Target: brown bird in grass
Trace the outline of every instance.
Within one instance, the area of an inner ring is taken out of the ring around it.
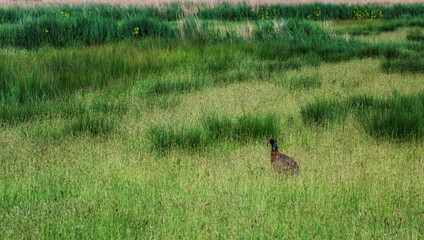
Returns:
[[[297,174],[299,173],[299,167],[297,163],[291,158],[279,152],[276,140],[271,138],[269,141],[272,147],[271,156],[271,164],[275,170],[277,170],[279,173],[284,172],[289,172],[289,171],[293,172]]]

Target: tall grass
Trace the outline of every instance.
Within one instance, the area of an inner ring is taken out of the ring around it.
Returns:
[[[318,99],[313,102],[307,104],[301,107],[300,113],[304,123],[309,123],[321,125],[329,125],[335,123],[344,121],[347,115],[347,108],[343,102],[331,99]]]
[[[40,101],[61,96],[62,94],[71,93],[79,89],[88,88],[94,89],[102,87],[111,82],[111,80],[135,75],[139,66],[134,62],[117,53],[114,49],[108,49],[104,52],[94,51],[79,51],[73,50],[46,51],[47,56],[40,55],[35,59],[31,59],[31,55],[25,55],[7,62],[5,58],[0,59],[1,65],[0,70],[1,82],[0,101],[7,104],[19,104],[29,102]],[[25,66],[18,63],[26,60]]]
[[[202,88],[205,84],[204,79],[198,77],[192,76],[187,76],[175,77],[173,74],[168,76],[164,76],[160,78],[154,78],[146,79],[140,90],[142,95],[149,96],[160,95],[164,95],[172,93],[183,93]]]
[[[155,98],[160,108],[176,107],[180,101],[178,94],[199,90],[207,86],[245,81],[256,78],[269,79],[275,73],[293,69],[299,69],[306,65],[318,65],[325,61],[331,62],[375,56],[385,56],[387,60],[382,63],[383,71],[422,72],[421,49],[419,43],[378,44],[349,40],[335,36],[318,24],[310,21],[291,19],[277,22],[269,20],[259,21],[251,36],[235,43],[224,37],[219,41],[211,43],[211,47],[206,47],[210,40],[196,34],[212,34],[209,30],[198,29],[185,41],[166,39],[170,35],[161,35],[163,29],[171,29],[157,19],[144,17],[126,19],[121,23],[129,32],[129,39],[121,43],[87,47],[81,52],[77,48],[65,49],[45,48],[35,51],[2,51],[0,62],[0,99],[3,119],[11,118],[13,123],[20,119],[24,120],[47,112],[41,105],[46,101],[74,94],[79,91],[85,92],[103,88],[109,85],[132,79],[143,79],[140,92],[149,107],[155,107]],[[290,89],[315,88],[320,86],[320,79],[313,77],[301,77],[286,80],[286,84]],[[190,18],[186,20],[188,26],[196,27],[200,19]],[[151,32],[144,32],[142,24],[152,24]],[[143,41],[134,41],[134,31],[140,35]],[[41,107],[32,109],[19,106],[32,104]],[[72,22],[72,17],[60,16],[66,21]],[[12,113],[23,117],[11,117]],[[167,98],[168,93],[176,97]],[[183,73],[176,77],[175,72]],[[260,63],[253,59],[261,59]],[[16,57],[10,59],[10,54]],[[172,99],[177,101],[172,105]]]
[[[390,49],[396,49],[394,45],[380,43],[376,44],[362,42],[355,39],[347,40],[343,37],[335,36],[318,24],[308,21],[296,19],[289,19],[283,22],[278,22],[266,21],[259,24],[254,33],[255,40],[264,44],[258,44],[255,50],[260,57],[264,59],[276,59],[284,61],[294,61],[292,56],[301,56],[304,62],[314,65],[319,65],[321,61],[334,62],[343,61],[355,58],[360,58],[382,56]],[[300,64],[295,62],[295,66]]]
[[[362,125],[367,133],[377,138],[392,139],[403,141],[414,140],[421,140],[424,136],[424,94],[422,93],[417,95],[401,96],[395,95],[389,98],[383,99],[375,99],[370,108],[363,109],[357,116]]]
[[[185,14],[184,9],[191,5],[194,10],[194,14],[203,19],[234,20],[240,20],[251,19],[256,20],[265,19],[299,17],[317,20],[340,19],[351,19],[360,15],[361,19],[382,18],[403,18],[423,15],[423,4],[399,4],[390,6],[386,5],[377,6],[374,4],[361,5],[329,4],[315,3],[298,5],[282,4],[259,4],[237,3],[221,2],[212,7],[204,4],[174,2],[170,4],[162,4],[162,6],[154,7],[148,5],[144,6],[135,6],[137,5],[126,6],[102,4],[66,5],[66,4],[50,6],[37,6],[34,8],[25,8],[18,6],[0,9],[0,18],[6,23],[16,23],[22,19],[56,15],[56,13],[65,12],[72,15],[77,14],[96,16],[115,20],[119,20],[137,15],[159,18],[163,20],[175,20],[181,17]]]
[[[155,107],[159,107],[160,109],[167,110],[173,109],[179,106],[182,101],[182,95],[178,93],[173,93],[175,94],[169,94],[163,95],[157,94],[159,95],[148,95],[144,100],[147,107],[151,109],[154,109]]]
[[[209,48],[201,42],[171,40],[167,41],[148,37],[142,41],[127,40],[121,43],[87,47],[82,51],[77,48],[60,49],[42,48],[38,52],[15,50],[1,52],[0,67],[0,100],[2,108],[2,119],[13,118],[10,122],[15,122],[19,119],[30,119],[31,115],[36,116],[39,108],[40,114],[46,114],[45,107],[40,106],[47,100],[58,99],[80,91],[85,92],[104,88],[110,85],[142,79],[140,94],[150,108],[155,106],[155,98],[160,108],[175,107],[180,102],[178,94],[199,90],[209,86],[246,81],[250,79],[270,79],[273,74],[292,69],[299,69],[306,65],[316,66],[325,61],[338,61],[351,59],[356,57],[379,56],[386,56],[387,60],[381,65],[384,71],[420,72],[422,68],[419,54],[420,48],[416,43],[386,44],[365,43],[354,40],[350,41],[334,36],[318,25],[308,21],[289,19],[281,26],[275,26],[272,21],[265,22],[257,28],[272,28],[263,32],[265,38],[246,39],[236,44],[226,41],[213,43]],[[320,78],[300,76],[292,79],[287,79],[285,85],[292,89],[320,87]],[[35,104],[41,107],[32,109],[19,106]],[[175,104],[164,95],[174,94]],[[11,117],[12,113],[19,115],[22,110],[22,117],[17,118]],[[254,59],[261,59],[260,63]]]
[[[234,119],[232,119],[225,115],[219,115],[215,113],[207,113],[202,119],[202,123],[209,136],[217,140],[218,141],[226,139],[231,139],[243,142],[252,139],[270,138],[278,135],[281,128],[279,119],[274,115],[270,114],[261,116],[257,116],[248,114]]]
[[[164,153],[173,149],[191,150],[196,151],[201,151],[203,147],[209,144],[208,140],[205,134],[203,129],[199,127],[186,127],[188,126],[178,128],[176,127],[162,125],[160,126],[156,126],[150,129],[148,133],[148,138],[150,142],[153,149],[162,153]]]
[[[79,15],[71,17],[62,15],[51,17],[44,16],[39,18],[34,18],[24,21],[13,28],[1,28],[1,31],[6,35],[2,42],[3,46],[9,44],[30,49],[45,46],[56,46],[58,47],[67,46],[74,43],[80,43],[88,45],[99,44],[115,41],[121,36],[116,22],[109,19]]]
[[[289,78],[282,79],[281,82],[282,85],[288,87],[289,90],[300,90],[304,89],[306,90],[315,88],[319,88],[322,84],[322,79],[317,75],[299,75],[301,76],[296,75]]]
[[[424,41],[424,34],[422,30],[423,29],[417,28],[415,28],[413,29],[409,31],[408,31],[407,35],[407,39],[411,41]]]
[[[106,115],[102,115],[90,113],[86,113],[78,116],[69,126],[65,131],[69,131],[71,133],[76,136],[87,133],[93,136],[100,135],[106,135],[114,130],[117,124],[114,118],[110,116]]]
[[[268,65],[268,70],[274,71],[273,67],[284,69],[299,69],[305,64],[317,66],[324,61],[335,62],[358,58],[386,56],[391,59],[401,54],[399,49],[415,50],[421,51],[419,44],[409,43],[375,43],[363,42],[353,39],[347,40],[343,37],[334,35],[317,23],[298,19],[278,20],[259,20],[253,30],[251,35],[243,35],[231,30],[217,30],[213,24],[203,22],[199,19],[194,17],[181,20],[179,24],[165,24],[156,18],[148,17],[133,17],[123,20],[119,26],[115,24],[110,25],[105,22],[97,22],[96,17],[71,17],[67,16],[33,19],[13,27],[8,24],[0,27],[0,38],[4,37],[4,41],[0,41],[5,46],[18,46],[31,49],[46,46],[89,45],[121,40],[136,39],[142,39],[147,42],[157,40],[163,49],[180,45],[230,44],[238,43],[240,47],[235,50],[259,57],[264,60],[274,61],[278,65]],[[236,58],[245,56],[231,54],[218,54],[222,51],[218,51],[203,59],[207,64],[197,61],[197,71],[215,73],[225,71],[234,63]],[[122,68],[124,72],[137,67],[128,67],[132,63],[126,63],[115,56],[111,56],[112,61],[100,65],[105,66],[111,62],[110,69],[115,73],[123,72],[116,69]],[[218,82],[241,81],[250,77],[240,72],[233,73],[215,75]],[[94,56],[85,56],[83,60],[77,60],[71,66],[77,66],[79,62],[95,61]],[[72,58],[60,57],[67,62],[71,62],[78,58],[78,54]],[[162,67],[153,60],[142,64],[155,66]],[[85,28],[78,25],[80,21],[89,21],[94,25],[84,24]],[[67,72],[60,73],[59,79],[66,78]],[[403,55],[408,57],[412,54],[404,51]],[[88,73],[80,76],[89,76],[93,78],[92,74]],[[141,65],[138,70],[149,68]],[[103,76],[99,82],[107,82]],[[184,43],[179,43],[180,38],[185,39]],[[411,68],[404,68],[408,71],[416,71]],[[135,54],[127,52],[125,53],[130,56]],[[40,79],[45,78],[41,73]],[[104,72],[111,71],[106,68]],[[32,27],[35,31],[29,31]],[[95,75],[93,79],[99,79]]]
[[[52,7],[44,7],[30,8],[12,7],[5,9],[0,9],[0,45],[5,46],[18,46],[30,49],[48,45],[63,46],[83,44],[87,45],[100,44],[130,38],[160,37],[170,39],[180,36],[199,42],[208,42],[214,39],[226,39],[237,40],[235,32],[227,31],[222,37],[214,27],[200,20],[214,20],[229,21],[252,20],[261,22],[256,33],[256,37],[263,40],[269,37],[274,28],[272,21],[280,21],[284,19],[295,18],[307,20],[354,19],[358,20],[384,18],[389,19],[405,18],[406,20],[364,25],[347,30],[354,34],[368,33],[374,31],[388,31],[400,26],[423,26],[422,19],[417,18],[424,14],[424,4],[408,5],[378,6],[374,5],[345,5],[323,4],[319,3],[302,5],[285,5],[279,4],[252,6],[245,3],[233,4],[224,2],[212,8],[202,5],[187,6],[182,3],[165,4],[162,9],[149,6],[136,6],[122,7],[114,5],[63,5]],[[198,9],[187,18],[183,18],[185,8]],[[175,23],[175,19],[180,21],[179,27]]]
[[[395,95],[385,98],[378,98],[367,95],[353,96],[343,101],[327,100],[319,99],[302,107],[300,112],[303,122],[310,124],[327,124],[344,121],[350,111],[360,123],[364,130],[370,135],[379,139],[392,139],[401,141],[420,140],[424,138],[424,93],[414,95]]]
[[[393,31],[401,27],[424,27],[424,19],[420,17],[415,18],[397,20],[375,21],[368,21],[360,24],[356,24],[352,26],[345,26],[337,29],[337,32],[343,33],[347,33],[354,36],[358,35],[362,35],[379,34],[385,32]]]
[[[253,140],[264,139],[276,136],[280,133],[280,122],[275,115],[270,114],[261,116],[257,115],[247,114],[233,119],[225,115],[218,115],[215,113],[208,113],[201,118],[202,126],[192,126],[186,125],[178,127],[178,126],[157,125],[150,129],[148,133],[148,138],[153,149],[161,153],[165,153],[171,150],[176,149],[198,151],[202,151],[205,147],[228,141],[247,142]]]
[[[353,5],[339,4],[329,4],[317,3],[293,5],[285,4],[261,4],[252,6],[246,3],[240,3],[233,5],[227,2],[215,6],[214,8],[204,8],[200,9],[198,15],[204,19],[242,20],[246,19],[263,20],[283,18],[300,17],[305,19],[318,20],[329,20],[333,19],[350,20],[354,19],[357,20],[386,18],[384,19],[403,18],[409,18],[419,16],[423,13],[423,4],[412,4],[408,5],[404,4],[391,5],[374,5],[376,4],[363,5],[351,4]]]
[[[195,17],[190,17],[188,18],[183,20],[179,22],[180,28],[180,34],[181,38],[194,42],[199,43],[205,43],[209,41],[209,37],[211,36],[208,31],[209,31],[209,25],[205,23],[204,23],[197,18]]]
[[[141,17],[137,17],[125,19],[122,23],[121,28],[122,34],[124,37],[142,39],[148,37],[158,37],[171,38],[175,35],[170,28],[157,18],[152,18],[143,16]]]
[[[415,73],[423,73],[424,71],[424,59],[422,56],[416,55],[410,55],[412,56],[403,57],[395,59],[388,59],[384,60],[381,64],[381,69],[386,72],[390,73],[391,72],[395,72],[408,73],[406,72]]]
[[[19,0],[13,2],[16,4],[10,4],[8,5],[29,6],[33,6],[50,4],[54,6],[57,4],[68,4],[77,5],[83,3],[87,4],[96,2],[97,3],[103,5],[130,6],[161,6],[157,1],[151,0],[140,2],[136,0],[123,0],[118,2],[115,0],[97,0],[93,1],[79,0],[40,0],[35,2],[31,2]],[[351,3],[360,4],[407,4],[420,3],[420,0],[357,0],[353,1],[345,0],[326,0],[325,3],[336,4],[353,4]],[[192,4],[200,4],[206,6],[214,6],[223,3],[220,1],[190,0],[178,1],[172,0],[161,1],[161,3],[166,4],[181,3],[189,5]],[[263,1],[253,0],[228,0],[227,3],[235,4],[240,3],[246,3],[255,6],[259,4],[275,4],[276,0],[267,0]],[[284,3],[291,5],[294,5],[316,3],[318,1],[312,0],[289,0]],[[6,6],[8,6],[6,1]]]

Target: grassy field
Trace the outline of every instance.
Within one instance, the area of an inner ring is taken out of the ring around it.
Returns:
[[[422,239],[424,235],[424,83],[423,19],[411,15],[398,19],[380,19],[311,21],[307,18],[265,19],[232,21],[220,18],[187,17],[176,20],[164,20],[164,15],[150,16],[141,11],[122,18],[99,16],[87,18],[77,10],[51,15],[58,8],[47,8],[45,16],[35,16],[29,11],[26,19],[0,24],[0,229],[0,237],[6,239],[121,238],[192,239]],[[277,139],[280,151],[294,158],[300,166],[300,175],[277,174],[270,165],[270,137]]]

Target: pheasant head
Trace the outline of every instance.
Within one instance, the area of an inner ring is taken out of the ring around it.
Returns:
[[[271,138],[269,141],[269,143],[270,143],[272,147],[272,151],[274,151],[278,150],[277,141],[275,139]]]

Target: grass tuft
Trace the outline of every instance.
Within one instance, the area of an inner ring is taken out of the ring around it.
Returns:
[[[77,117],[70,125],[67,130],[74,135],[79,135],[87,133],[93,136],[100,135],[105,135],[113,131],[116,127],[116,122],[114,118],[110,116],[106,115],[94,114],[90,113],[86,113]]]
[[[203,87],[204,83],[201,78],[187,77],[177,77],[179,78],[171,77],[166,77],[162,79],[151,78],[153,79],[146,80],[142,86],[141,92],[146,96],[157,96],[169,94],[173,94],[187,92],[199,89]]]
[[[313,102],[309,103],[304,106],[302,106],[300,111],[302,119],[304,123],[323,125],[328,125],[333,123],[342,122],[346,118],[347,114],[347,109],[344,103],[333,99],[318,99]]]
[[[419,56],[408,56],[408,57],[393,59],[386,59],[386,60],[382,62],[381,67],[382,70],[388,73],[397,72],[404,73],[408,72],[413,73],[424,73],[424,58]]]
[[[202,121],[203,125],[209,136],[219,141],[222,139],[230,139],[243,142],[265,138],[267,138],[278,135],[280,131],[280,121],[275,115],[271,114],[263,115],[264,116],[258,115],[246,114],[234,119],[232,119],[225,115],[218,115],[215,113],[204,114]]]
[[[171,127],[164,125],[159,125],[150,129],[147,135],[153,149],[161,153],[167,152],[173,149],[189,150],[193,150],[195,151],[200,150],[199,148],[207,145],[207,141],[205,133],[203,129],[199,127],[183,127],[179,128],[175,127]]]
[[[407,40],[412,41],[424,41],[424,34],[421,28],[415,28],[413,29],[409,31],[408,30],[407,36]]]
[[[417,95],[394,95],[390,97],[382,99],[367,95],[351,96],[344,101],[324,100],[320,99],[301,108],[301,115],[304,122],[324,125],[335,122],[340,122],[345,119],[348,112],[351,111],[364,129],[368,134],[379,139],[392,139],[402,141],[409,141],[424,138],[424,92]]]
[[[295,75],[290,78],[282,80],[282,84],[287,87],[291,90],[298,90],[305,89],[305,90],[314,88],[318,88],[322,85],[322,81],[320,77],[317,75],[298,75],[300,76]]]
[[[177,93],[178,94],[174,94],[160,95],[146,97],[145,101],[147,106],[151,109],[155,107],[159,107],[160,109],[167,110],[175,108],[180,105],[180,104],[182,100],[182,95]]]
[[[372,102],[371,107],[362,109],[357,116],[365,131],[373,137],[387,139],[393,139],[403,141],[408,141],[416,139],[422,139],[424,136],[424,94],[422,93],[418,95],[398,96],[395,95],[385,99],[376,99]]]
[[[215,113],[208,113],[201,118],[202,126],[193,126],[171,127],[164,125],[159,125],[150,129],[147,135],[153,149],[159,152],[164,153],[173,149],[190,150],[198,150],[203,147],[227,141],[247,142],[253,140],[265,139],[276,136],[280,133],[280,122],[276,116],[272,114],[262,115],[258,115],[246,114],[233,119],[225,115],[219,115]]]

